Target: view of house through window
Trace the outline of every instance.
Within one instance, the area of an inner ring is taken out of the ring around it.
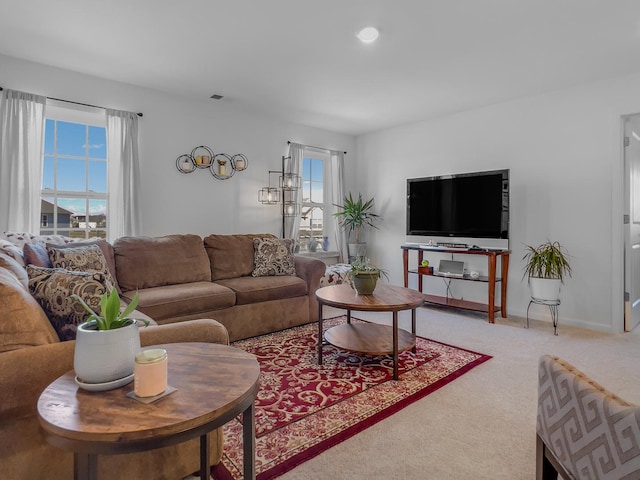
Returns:
[[[75,238],[106,237],[107,229],[107,160],[106,131],[104,115],[89,114],[60,108],[47,108],[44,136],[44,150],[41,201],[41,221],[40,234],[57,234]],[[68,119],[84,121],[79,123]]]
[[[305,152],[301,172],[302,201],[301,210],[301,218],[299,231],[300,251],[322,251],[333,236],[331,232],[333,228],[330,216],[330,190],[328,170],[329,154]],[[328,250],[333,246],[329,245]]]

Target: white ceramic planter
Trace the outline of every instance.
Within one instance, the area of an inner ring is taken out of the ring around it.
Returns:
[[[551,279],[535,277],[529,277],[529,284],[531,297],[538,300],[548,301],[553,302],[559,300],[560,297],[561,279]]]
[[[133,320],[130,325],[112,330],[97,330],[89,324],[85,323],[78,326],[74,355],[74,369],[77,377],[86,383],[105,383],[124,378],[133,374],[135,360],[135,356],[140,350],[140,337],[137,323]]]

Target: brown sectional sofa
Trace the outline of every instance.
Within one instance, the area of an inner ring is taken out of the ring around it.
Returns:
[[[318,310],[315,292],[326,268],[323,262],[307,257],[295,256],[296,275],[253,277],[254,261],[254,238],[274,237],[268,234],[210,235],[203,239],[196,235],[183,234],[158,237],[122,237],[113,243],[117,281],[125,299],[131,300],[137,291],[139,298],[138,309],[151,317],[159,324],[163,324],[199,318],[214,318],[226,327],[231,341],[263,334],[311,322],[317,321]]]
[[[253,277],[253,237],[267,235],[211,235],[203,239],[195,235],[171,235],[163,237],[126,237],[115,241],[113,245],[101,241],[100,247],[126,301],[139,294],[139,310],[160,324],[141,329],[141,345],[195,341],[226,343],[232,340],[254,336],[318,320],[315,293],[326,267],[321,261],[303,257],[295,257],[296,275],[264,277]],[[41,308],[29,292],[24,267],[0,251],[0,424],[0,477],[11,479],[34,478],[72,478],[73,454],[48,446],[39,428],[36,407],[38,397],[48,384],[73,367],[74,341],[61,342]],[[199,468],[199,442],[195,440],[175,446],[134,454],[99,457],[99,478],[112,478],[115,471],[120,478],[178,479]],[[222,434],[219,428],[211,434],[211,464],[219,462],[222,451]]]
[[[73,478],[73,454],[50,446],[45,440],[39,426],[36,406],[40,394],[52,381],[73,368],[74,341],[61,342],[43,310],[29,292],[25,269],[11,257],[0,252],[0,478],[14,480],[38,478],[55,480]],[[141,453],[98,457],[98,478],[146,478],[176,480],[199,469],[199,440],[195,439],[181,444]],[[214,320],[201,319],[164,326],[153,325],[140,330],[141,346],[165,343],[195,342],[228,343],[228,335],[225,328]],[[210,433],[210,454],[212,464],[218,463],[222,453],[222,430],[218,429]]]

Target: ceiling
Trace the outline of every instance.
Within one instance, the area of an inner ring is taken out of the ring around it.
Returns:
[[[393,0],[147,0],[3,0],[0,21],[0,50],[3,54],[207,102],[229,102],[244,110],[263,112],[298,123],[355,135],[588,82],[640,71],[640,2],[636,0]],[[376,25],[382,34],[374,44],[362,44],[355,36],[360,27]],[[210,100],[212,94],[224,95],[223,100]]]

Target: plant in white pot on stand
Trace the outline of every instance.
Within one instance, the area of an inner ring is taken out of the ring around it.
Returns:
[[[138,321],[148,325],[148,321],[129,318],[129,314],[137,307],[138,299],[137,293],[127,307],[121,313],[120,308],[120,300],[116,290],[112,289],[110,293],[105,293],[101,296],[100,307],[101,313],[97,314],[77,295],[71,296],[78,301],[89,314],[87,321],[78,326],[77,330],[74,357],[74,368],[78,383],[81,387],[94,390],[105,390],[123,385],[133,380],[133,372],[136,353],[140,352],[140,338],[138,328]]]
[[[339,210],[334,214],[339,220],[340,225],[347,230],[347,235],[354,231],[355,233],[355,243],[348,243],[349,253],[349,260],[362,259],[366,254],[366,243],[361,242],[361,232],[363,227],[368,226],[377,228],[373,222],[379,219],[379,216],[372,212],[374,197],[364,202],[360,193],[358,195],[358,199],[354,200],[351,193],[343,199],[343,205],[335,205]]]
[[[553,302],[559,302],[560,288],[566,276],[571,276],[572,272],[566,249],[558,242],[548,241],[538,246],[526,245],[527,251],[523,258],[525,261],[524,276],[528,278],[531,297],[538,300]]]

